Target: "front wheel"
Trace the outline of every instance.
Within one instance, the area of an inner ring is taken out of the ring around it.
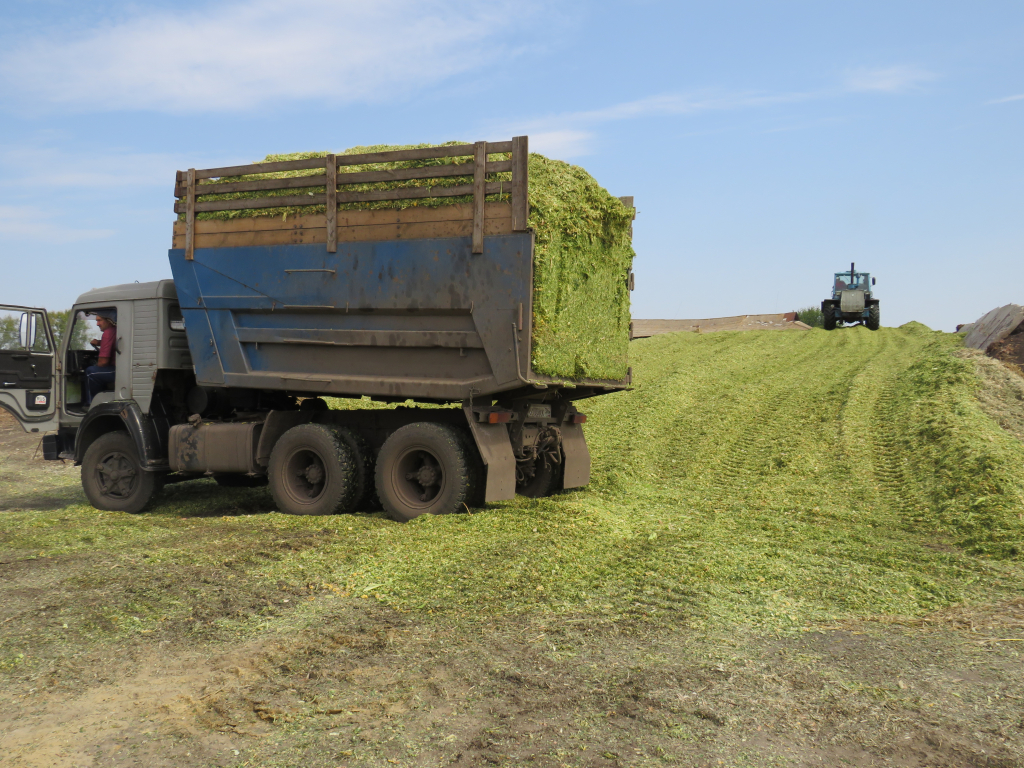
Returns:
[[[144,471],[135,444],[130,435],[124,432],[110,432],[100,436],[86,450],[82,465],[82,486],[89,501],[97,510],[116,511],[134,514],[142,511],[152,498],[157,488],[158,480],[156,473]]]
[[[395,521],[404,522],[423,514],[448,514],[464,510],[474,494],[474,466],[468,442],[455,427],[425,421],[404,426],[390,435],[382,447],[376,462],[376,487],[379,498],[384,508]]]
[[[835,329],[837,324],[836,315],[836,309],[834,305],[826,304],[822,309],[823,325],[824,329],[829,331]]]
[[[867,327],[871,330],[878,330],[880,326],[880,309],[878,304],[874,304],[869,307],[869,315],[867,321]]]

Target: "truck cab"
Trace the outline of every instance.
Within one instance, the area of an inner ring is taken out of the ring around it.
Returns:
[[[183,394],[195,383],[188,343],[173,280],[97,288],[78,297],[58,341],[46,309],[8,305],[0,307],[0,406],[12,414],[27,432],[45,432],[42,449],[45,459],[71,459],[80,464],[94,441],[108,432],[121,432],[132,440],[134,455],[113,457],[116,464],[132,464],[137,475],[167,471],[166,434],[175,415],[185,418]],[[85,369],[96,364],[100,352],[91,342],[100,338],[96,311],[116,310],[113,384],[95,395],[90,406],[85,405]],[[121,467],[121,496],[130,495],[124,483],[128,470]],[[89,498],[99,507],[104,500]]]

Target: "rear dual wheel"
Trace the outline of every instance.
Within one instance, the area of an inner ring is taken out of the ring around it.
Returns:
[[[392,433],[382,447],[376,462],[376,488],[380,502],[393,519],[404,522],[424,514],[448,514],[465,510],[482,502],[483,490],[481,482],[482,473],[476,453],[467,436],[460,430],[449,425],[426,422],[420,422],[404,426]]]
[[[364,503],[370,491],[369,479],[372,475],[372,457],[365,440],[346,428],[335,428],[320,424],[303,424],[288,430],[272,449],[268,471],[271,491],[280,510],[288,514],[305,515],[324,515],[352,512]]]

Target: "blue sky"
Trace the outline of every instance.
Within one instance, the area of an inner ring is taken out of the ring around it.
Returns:
[[[1024,6],[1019,2],[661,2],[654,0],[595,2],[349,0],[105,3],[35,0],[6,6],[0,42],[0,301],[65,308],[83,291],[102,285],[167,277],[174,170],[253,161],[271,152],[340,149],[363,144],[531,137],[531,149],[584,166],[612,193],[636,198],[634,317],[694,318],[792,310],[826,298],[833,273],[852,262],[876,275],[885,326],[916,320],[947,331],[1003,303],[1024,303]]]

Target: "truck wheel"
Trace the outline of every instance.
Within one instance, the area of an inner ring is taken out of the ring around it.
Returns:
[[[834,330],[837,324],[836,320],[835,307],[829,304],[822,307],[823,323],[824,330]]]
[[[867,327],[871,330],[878,330],[880,326],[880,309],[878,304],[874,304],[869,307],[869,315],[867,321]]]
[[[377,458],[376,469],[376,490],[384,508],[394,520],[404,522],[423,514],[448,514],[463,510],[470,500],[473,469],[466,442],[457,429],[451,426],[426,422],[408,424],[395,431],[385,442]]]
[[[353,510],[363,510],[380,509],[375,497],[374,480],[374,457],[368,441],[361,435],[346,427],[333,427],[334,431],[344,444],[348,447],[352,454],[354,463],[354,477],[355,493],[353,505]]]
[[[154,495],[158,479],[155,473],[144,471],[134,442],[129,434],[118,431],[104,434],[97,438],[86,451],[82,463],[82,485],[89,502],[97,509],[107,511],[118,511],[133,514],[142,511]]]
[[[517,468],[517,475],[516,494],[531,498],[542,498],[550,495],[555,491],[562,465],[549,461],[545,463],[542,459],[538,459],[529,464],[525,464]]]
[[[323,515],[352,512],[355,501],[355,462],[351,451],[333,429],[319,424],[302,424],[290,429],[278,440],[271,453],[268,471],[271,492],[280,510],[288,514],[305,515]]]

